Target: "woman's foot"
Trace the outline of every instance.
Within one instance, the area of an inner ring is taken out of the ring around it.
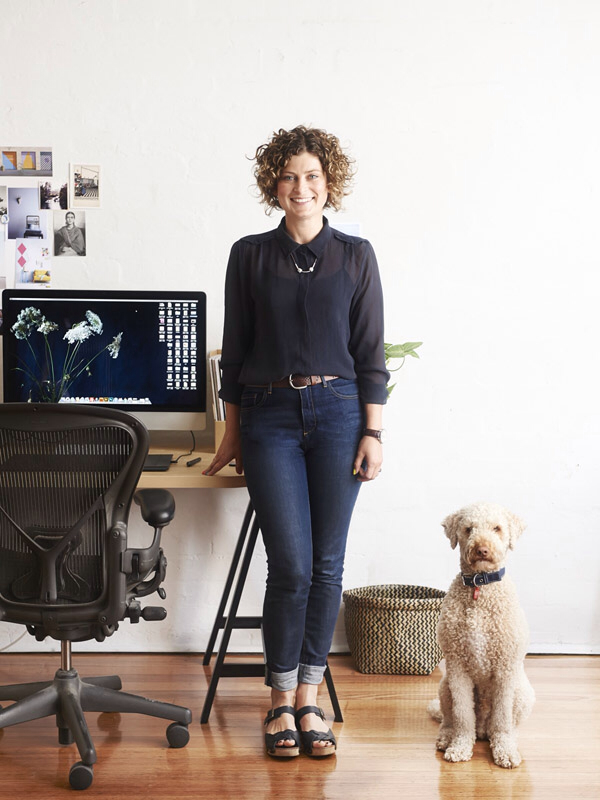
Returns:
[[[281,692],[273,689],[271,695],[272,707],[265,720],[265,741],[269,755],[284,756],[299,755],[299,740],[294,715],[294,691]],[[283,738],[278,734],[289,733],[291,738]]]
[[[314,757],[320,757],[333,755],[336,751],[337,745],[336,740],[331,729],[327,728],[326,731],[320,730],[316,730],[312,727],[307,730],[302,730],[302,719],[313,715],[325,725],[325,719],[324,712],[318,706],[306,706],[296,711],[295,717],[297,726],[300,728],[299,734],[305,754]]]
[[[322,740],[316,740],[312,742],[312,749],[315,750],[323,749],[323,755],[335,752],[336,746],[335,740],[328,725],[322,717],[316,713],[309,712],[302,715],[296,722],[298,728],[301,732],[306,733],[310,731],[314,731],[320,734],[330,734],[332,738],[325,738]],[[317,701],[318,689],[318,685],[300,683],[297,688],[295,709],[299,711],[308,706],[318,707]]]

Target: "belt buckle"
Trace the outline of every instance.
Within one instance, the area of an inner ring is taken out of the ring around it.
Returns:
[[[291,387],[292,388],[299,391],[306,389],[309,384],[305,384],[301,386],[296,386],[293,381],[294,374],[291,374],[288,376],[288,380]]]

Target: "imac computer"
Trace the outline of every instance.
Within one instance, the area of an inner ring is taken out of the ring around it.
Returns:
[[[2,292],[3,372],[4,402],[51,402],[108,405],[133,413],[151,430],[205,430],[206,423],[206,294],[194,291],[100,291],[41,289],[9,289]]]

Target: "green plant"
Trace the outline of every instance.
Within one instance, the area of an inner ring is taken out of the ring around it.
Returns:
[[[419,359],[419,354],[414,351],[424,343],[420,342],[407,342],[403,344],[396,344],[384,343],[385,361],[388,371],[393,372],[398,371],[404,364],[406,357],[409,356]],[[387,385],[388,396],[389,398],[396,384]],[[397,361],[401,362],[396,366],[391,366]]]
[[[90,310],[86,311],[86,319],[76,323],[66,331],[63,337],[67,342],[66,351],[63,345],[57,345],[58,360],[53,352],[48,336],[57,331],[59,326],[45,317],[40,310],[33,307],[28,307],[20,312],[16,322],[11,329],[16,338],[26,340],[29,348],[30,359],[29,364],[22,360],[23,367],[14,367],[29,379],[29,401],[58,403],[72,384],[84,373],[91,376],[91,365],[105,350],[114,359],[118,358],[122,337],[122,331],[91,357],[80,357],[79,351],[82,343],[92,336],[101,335],[103,331],[103,325],[100,317]],[[35,331],[43,336],[43,347],[33,346],[30,337]],[[62,366],[58,365],[62,354]]]

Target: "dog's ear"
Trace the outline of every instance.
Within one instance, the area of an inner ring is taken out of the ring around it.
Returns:
[[[448,516],[443,520],[442,525],[449,540],[450,540],[451,548],[455,549],[458,542],[458,535],[461,517],[460,512],[456,512]]]
[[[526,524],[516,515],[510,512],[506,512],[509,536],[509,548],[514,549],[517,540],[526,528]]]

